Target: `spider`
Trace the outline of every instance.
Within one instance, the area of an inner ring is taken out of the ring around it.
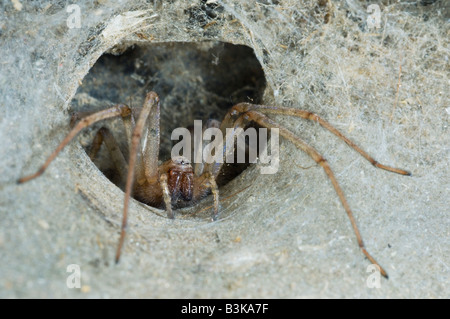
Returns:
[[[168,218],[174,218],[174,208],[192,205],[202,198],[212,193],[214,200],[213,210],[211,216],[212,220],[217,220],[219,212],[219,192],[216,180],[223,164],[219,162],[195,164],[194,169],[188,159],[181,157],[172,158],[158,166],[160,135],[160,106],[158,94],[150,91],[146,96],[142,109],[136,121],[131,109],[122,103],[81,118],[37,172],[19,179],[17,183],[24,183],[41,175],[64,147],[83,129],[101,120],[120,116],[123,120],[129,147],[129,159],[127,163],[112,134],[108,129],[102,128],[96,133],[89,156],[94,158],[102,143],[106,144],[115,166],[125,183],[125,193],[121,231],[114,261],[119,262],[126,234],[129,201],[131,196],[145,203],[158,207],[165,207]],[[382,275],[388,279],[387,273],[367,251],[349,205],[339,184],[326,159],[315,149],[289,130],[281,126],[266,115],[271,114],[293,116],[317,122],[346,143],[377,168],[402,175],[412,175],[409,171],[381,164],[350,140],[328,122],[317,115],[308,111],[292,108],[260,105],[248,103],[240,103],[233,106],[226,114],[220,125],[222,132],[229,127],[234,132],[252,122],[269,129],[277,128],[280,135],[308,154],[315,162],[321,166],[331,182],[348,216],[360,249],[370,262],[378,266]],[[235,143],[233,139],[225,143]]]

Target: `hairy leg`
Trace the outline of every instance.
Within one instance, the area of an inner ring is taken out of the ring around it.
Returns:
[[[72,129],[69,133],[64,139],[58,146],[36,173],[23,177],[18,180],[18,183],[23,183],[31,180],[42,175],[50,164],[67,144],[83,129],[101,120],[118,116],[126,117],[131,113],[131,109],[127,106],[122,104],[118,104],[110,108],[97,112],[86,117],[80,120]]]
[[[121,188],[125,184],[126,176],[128,169],[128,165],[116,139],[114,137],[110,130],[102,126],[97,132],[94,138],[89,154],[90,158],[93,162],[100,148],[103,143],[105,144],[116,169],[117,174],[119,174],[120,178],[120,184]]]
[[[293,116],[314,121],[319,123],[323,127],[335,135],[356,151],[374,166],[388,171],[407,176],[412,174],[408,171],[381,164],[372,157],[334,127],[328,122],[317,115],[311,112],[299,109],[278,107],[251,104],[247,103],[242,103],[235,105],[229,113],[237,112],[238,113],[245,113],[254,110],[266,114],[273,114]]]
[[[372,256],[367,251],[364,244],[352,212],[349,205],[339,184],[326,159],[312,147],[305,142],[290,131],[279,125],[265,115],[257,111],[247,111],[245,114],[253,121],[264,127],[271,128],[278,128],[282,136],[292,142],[295,146],[304,151],[317,163],[321,165],[331,182],[348,216],[357,239],[358,245],[365,256],[369,259],[371,263],[378,265],[381,273],[384,277],[389,278],[386,272]]]
[[[235,119],[230,115],[230,112],[228,112],[220,126],[221,131],[224,138],[223,147],[223,157],[220,162],[214,161],[210,163],[205,164],[204,168],[204,172],[209,172],[216,180],[221,170],[223,165],[226,161],[226,159],[233,156],[229,156],[234,150],[235,143],[237,135],[239,131],[238,129],[244,128],[244,124],[247,119],[245,114],[242,115]],[[227,135],[227,129],[229,130]]]
[[[129,203],[133,186],[135,172],[134,168],[136,163],[139,146],[145,127],[148,117],[155,114],[159,115],[159,96],[154,92],[149,92],[145,99],[143,107],[133,131],[131,141],[129,153],[129,162],[128,166],[129,168],[127,176],[125,191],[125,195],[122,221],[121,232],[115,258],[115,262],[118,263],[121,255],[121,250],[123,246],[126,233]],[[153,165],[156,161],[156,174],[158,174],[157,165],[157,159],[153,158],[148,161]],[[159,136],[159,118],[158,119],[158,127],[156,128]],[[150,118],[150,123],[154,124],[155,120]],[[150,127],[149,131],[152,131],[153,127]],[[153,110],[157,108],[157,113]],[[153,168],[151,166],[146,168]],[[146,176],[148,177],[146,169]]]
[[[162,175],[161,173],[160,179],[161,187],[163,191],[163,199],[165,204],[167,216],[168,218],[173,219],[175,218],[172,208],[171,197],[169,188],[168,183],[168,177],[167,173],[163,173]]]
[[[196,176],[201,176],[205,171],[205,166],[207,166],[207,163],[208,159],[203,157],[203,152],[204,148],[202,149],[198,148],[200,149],[196,150],[194,148],[193,157],[195,159],[199,157],[203,160],[199,163],[195,163],[194,170],[195,177]],[[220,127],[221,123],[218,121],[213,119],[209,119],[205,124],[202,129],[202,136],[204,136],[205,129],[206,130],[210,128],[215,128],[220,129]],[[200,156],[194,152],[196,151],[200,152]]]

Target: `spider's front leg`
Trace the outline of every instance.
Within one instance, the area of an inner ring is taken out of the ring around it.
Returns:
[[[123,118],[128,117],[131,113],[131,109],[127,106],[122,104],[118,104],[110,108],[97,112],[86,117],[81,119],[72,129],[69,133],[47,159],[45,162],[36,173],[21,178],[16,182],[20,183],[24,183],[38,177],[44,173],[47,168],[50,164],[67,144],[83,129],[90,126],[95,123],[102,120],[119,116]]]
[[[216,182],[217,177],[220,170],[221,164],[215,162],[214,158],[209,157],[211,154],[204,156],[204,148],[194,149],[194,154],[193,158],[197,161],[194,168],[195,176],[195,180],[193,192],[194,192],[194,200],[200,199],[209,193],[210,190],[213,195],[214,201],[214,208],[211,214],[211,221],[217,221],[219,214],[219,193],[218,186]],[[209,133],[205,134],[206,131],[215,130],[220,130],[221,122],[210,118],[202,128],[202,138],[206,135],[206,139],[210,139],[211,137]]]
[[[141,158],[144,167],[137,172],[142,172],[149,183],[158,175],[158,163],[159,149],[160,131],[159,127],[160,117],[160,105],[158,95],[154,92],[149,92],[146,96],[141,112],[134,128],[130,127],[132,130],[131,137],[129,133],[129,161],[128,165],[129,169],[127,174],[121,231],[115,258],[115,263],[119,262],[126,233],[128,216],[128,208],[134,181],[136,166]],[[148,125],[142,151],[138,148],[144,134],[147,121]],[[140,182],[141,176],[138,176],[138,183]],[[138,157],[139,152],[141,156]]]
[[[245,103],[241,103],[234,106],[227,114],[224,121],[224,127],[233,127],[242,126],[241,122],[245,120],[252,121],[263,127],[270,128],[278,128],[281,136],[289,140],[297,147],[305,152],[317,163],[321,165],[331,182],[349,218],[359,246],[364,255],[374,264],[380,268],[380,272],[384,277],[388,278],[387,273],[367,251],[364,244],[351,209],[337,180],[327,161],[319,152],[293,133],[269,118],[265,114],[276,114],[293,116],[315,121],[344,141],[376,167],[392,172],[408,176],[412,174],[408,171],[381,164],[374,159],[330,124],[315,114],[310,112],[291,108],[274,107]]]
[[[107,148],[114,165],[116,172],[120,178],[120,182],[117,184],[122,188],[126,179],[126,175],[128,170],[128,165],[122,152],[120,149],[119,144],[112,134],[109,129],[105,127],[101,127],[97,132],[92,143],[91,147],[89,151],[89,156],[93,163],[95,159],[100,148],[103,143],[105,144]]]

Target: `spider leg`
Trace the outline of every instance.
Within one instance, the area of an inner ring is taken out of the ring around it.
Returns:
[[[208,193],[210,189],[214,199],[213,211],[211,214],[211,220],[216,221],[218,217],[219,213],[219,192],[215,176],[209,171],[205,171],[201,176],[195,177],[194,192],[194,198],[201,198]]]
[[[93,162],[94,160],[103,142],[104,142],[109,152],[117,172],[120,177],[120,183],[122,187],[126,179],[126,173],[128,170],[128,165],[116,139],[114,137],[110,130],[104,127],[103,127],[98,130],[96,134],[89,153],[89,157]]]
[[[194,153],[193,159],[201,158],[202,160],[201,162],[195,163],[194,168],[194,172],[195,176],[199,176],[203,174],[208,160],[202,156],[204,148],[202,149],[195,150],[195,147],[194,150],[193,155]],[[202,136],[204,136],[205,129],[206,130],[210,128],[215,128],[219,129],[221,124],[218,120],[211,119],[206,122],[202,129]],[[200,154],[195,153],[195,151],[199,152]]]
[[[92,143],[88,154],[91,161],[94,161],[97,156],[98,153],[104,140],[103,133],[102,135],[100,130],[98,130],[94,138]],[[102,129],[104,128],[103,126]]]
[[[135,116],[139,115],[142,109],[143,108],[133,108],[130,113],[126,116],[121,117],[124,127],[126,134],[128,147],[130,147],[132,138],[133,131],[136,125],[135,120]],[[145,181],[144,167],[142,159],[142,151],[140,151],[137,156],[136,163],[134,168],[135,170],[136,179],[140,185]],[[92,161],[99,150],[104,139],[102,135],[97,132],[97,134],[94,138],[90,151],[89,155]],[[84,111],[82,112],[74,112],[71,117],[70,124],[71,128],[81,119],[86,117],[97,112],[89,111]],[[120,175],[122,175],[128,170],[128,165],[121,165],[116,165],[116,169],[117,169]],[[126,176],[121,176],[121,179],[124,183],[126,179]],[[114,157],[118,160],[118,156]],[[117,141],[112,142],[117,144]],[[113,156],[113,160],[115,161]],[[113,154],[110,155],[114,156]],[[124,170],[122,169],[127,168]]]
[[[205,187],[211,189],[214,199],[214,209],[211,216],[212,221],[217,220],[219,213],[219,192],[216,180],[229,153],[234,151],[234,143],[238,132],[238,128],[242,128],[246,119],[244,115],[240,117],[236,120],[232,119],[228,112],[224,119],[220,125],[220,129],[223,135],[226,139],[223,144],[223,151],[222,153],[223,157],[221,161],[215,161],[217,160],[209,161],[204,158],[200,168],[200,166],[195,166],[196,173],[200,172],[203,174],[198,178],[203,179],[199,184],[198,190],[195,192],[198,193],[205,192]],[[217,127],[218,123],[215,121],[208,124],[208,127]],[[229,132],[225,131],[231,127],[233,129]]]
[[[128,208],[132,190],[135,172],[134,170],[137,158],[139,143],[144,132],[145,124],[150,115],[153,115],[158,118],[156,119],[150,117],[149,122],[150,125],[158,124],[157,127],[151,126],[149,130],[150,142],[153,142],[155,135],[150,131],[154,130],[158,136],[158,148],[159,146],[159,96],[154,92],[149,92],[146,97],[142,109],[132,134],[129,155],[129,162],[128,166],[129,168],[126,181],[125,194],[123,213],[121,232],[115,258],[115,262],[118,263],[121,255],[121,250],[123,246],[126,233],[128,212]],[[156,152],[156,158],[152,158],[147,160],[144,158],[144,164],[149,165],[145,167],[146,178],[148,178],[147,173],[158,174],[157,161],[158,152]],[[154,147],[149,146],[144,155],[155,154]],[[155,171],[149,172],[146,170],[153,168],[155,161],[156,163]]]
[[[214,209],[211,215],[212,221],[216,221],[219,213],[219,192],[218,187],[216,181],[216,175],[211,171],[214,165],[208,165],[211,161],[203,156],[197,156],[195,153],[193,159],[200,157],[203,161],[199,163],[195,163],[194,169],[194,173],[196,177],[198,176],[201,181],[199,186],[194,190],[195,194],[194,197],[201,197],[197,194],[207,192],[209,188],[213,194],[214,200]],[[205,131],[210,128],[214,128],[219,129],[220,125],[221,125],[219,121],[210,119],[202,128],[203,135]],[[204,149],[198,149],[197,152],[200,152],[202,155]],[[194,148],[194,153],[196,150]]]
[[[222,153],[223,157],[221,161],[213,161],[210,163],[205,164],[204,171],[210,173],[216,179],[220,172],[223,165],[230,156],[234,152],[234,148],[237,135],[239,133],[239,129],[244,127],[244,123],[247,119],[245,118],[245,114],[235,119],[232,117],[231,112],[228,112],[225,117],[220,126],[222,134],[225,139],[223,143],[223,149]]]
[[[219,192],[215,177],[211,172],[207,171],[201,176],[205,178],[204,179],[201,184],[201,187],[204,187],[211,190],[214,200],[213,212],[211,214],[211,219],[212,221],[216,221],[218,217],[219,213]]]
[[[135,117],[138,117],[142,108],[133,108],[132,113],[128,116],[122,118],[127,139],[128,153],[129,155],[132,142],[133,131],[134,131],[136,124]],[[138,184],[143,184],[146,178],[145,176],[143,160],[143,155],[142,150],[138,150],[136,160],[134,167],[135,172],[136,180]]]
[[[172,210],[171,197],[168,185],[168,177],[167,173],[163,173],[160,177],[160,181],[163,192],[163,198],[165,205],[168,218],[173,219],[175,218],[174,214]]]
[[[243,113],[251,120],[264,127],[271,128],[278,128],[281,135],[293,143],[297,147],[305,152],[317,163],[321,165],[331,182],[349,218],[359,246],[364,255],[369,259],[371,263],[378,265],[380,268],[380,272],[384,277],[389,278],[386,272],[379,264],[368,252],[365,247],[354,217],[349,205],[339,184],[326,159],[316,150],[290,131],[275,122],[262,113],[254,110],[250,110]]]
[[[67,144],[83,129],[101,120],[118,116],[126,117],[131,113],[131,109],[127,106],[122,104],[118,104],[110,108],[97,112],[86,117],[82,119],[73,127],[69,133],[53,152],[47,159],[43,165],[39,169],[36,173],[21,178],[16,182],[20,183],[24,183],[42,175],[50,164]]]
[[[205,178],[200,184],[200,189],[204,188],[205,183],[210,188],[214,198],[214,210],[212,213],[211,218],[213,221],[217,220],[219,213],[219,192],[216,180],[224,163],[234,151],[234,147],[236,138],[240,131],[245,125],[244,124],[247,119],[246,115],[244,113],[235,120],[230,112],[228,112],[225,117],[220,126],[220,129],[225,140],[222,146],[222,160],[218,161],[214,160],[210,162],[202,163],[204,172],[201,177]],[[210,123],[211,127],[217,127],[217,123]]]
[[[207,175],[207,179],[208,179],[212,194],[213,194],[214,200],[214,209],[211,216],[212,221],[216,221],[218,217],[219,211],[219,192],[218,188],[214,175],[208,172]]]
[[[278,107],[251,104],[247,103],[241,103],[234,106],[230,112],[236,111],[240,113],[255,110],[265,114],[273,114],[294,116],[314,121],[319,123],[323,127],[335,135],[356,151],[374,166],[381,169],[403,175],[411,176],[410,172],[405,170],[385,165],[379,163],[372,157],[334,127],[328,122],[317,115],[311,112],[299,109]]]
[[[146,97],[152,96],[155,102],[150,102],[154,104],[150,111],[148,118],[148,125],[147,123],[145,138],[142,145],[142,149],[144,166],[144,172],[147,180],[150,180],[158,175],[158,163],[160,143],[160,106],[159,99],[158,95],[154,92],[150,92]],[[144,103],[144,108],[146,108],[147,99]]]
[[[144,180],[150,181],[156,177],[158,177],[158,163],[160,140],[160,106],[159,102],[151,111],[147,119],[147,123],[142,134],[144,138],[138,151],[135,166],[134,168],[137,182],[141,185],[146,181]],[[137,107],[132,109],[132,114],[128,117],[123,118],[123,122],[125,127],[125,131],[127,136],[128,146],[131,147],[133,132],[136,126],[135,118],[139,117],[144,107]]]

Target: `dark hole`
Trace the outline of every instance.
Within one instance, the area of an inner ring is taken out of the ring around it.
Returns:
[[[200,43],[178,43],[156,44],[129,47],[122,55],[103,54],[84,79],[72,103],[72,111],[97,111],[122,102],[133,107],[141,107],[147,92],[154,91],[159,95],[161,102],[161,143],[159,160],[162,162],[169,159],[172,146],[175,142],[170,139],[172,130],[179,127],[192,127],[195,120],[215,119],[221,121],[230,107],[240,102],[261,103],[266,84],[263,71],[251,48],[245,46],[219,42],[204,42]],[[124,129],[120,119],[107,120],[88,130],[81,138],[82,144],[88,149],[98,128],[102,126],[109,127],[120,144],[126,158],[128,158]],[[106,149],[103,145],[101,151],[94,162],[107,177],[117,184],[118,177]],[[218,184],[223,185],[241,173],[248,165],[239,165],[225,165]]]

